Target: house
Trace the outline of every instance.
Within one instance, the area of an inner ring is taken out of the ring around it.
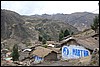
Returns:
[[[35,55],[34,57],[33,55],[34,61],[34,63],[40,63],[44,61],[45,60],[41,57]]]
[[[78,39],[77,40],[78,43],[86,48],[91,51],[92,51],[96,48],[99,48],[99,41],[94,39],[95,38],[89,37],[88,38]]]
[[[69,46],[70,45],[81,45],[79,44],[78,44],[76,38],[72,37],[70,37],[62,41],[61,42],[61,47],[65,45]]]
[[[66,60],[71,59],[76,59],[88,56],[90,55],[90,51],[83,47],[83,46],[74,45],[70,45],[68,46],[63,46],[62,49],[62,59]]]
[[[91,36],[91,37],[99,41],[99,34],[98,33]]]
[[[75,38],[84,38],[94,36],[92,35],[96,34],[94,30],[90,29],[87,29],[77,34],[73,35]]]
[[[57,53],[55,51],[42,47],[37,47],[35,51],[34,49],[33,53],[32,51],[30,55],[33,56],[34,60],[35,58],[34,63],[39,63],[44,61],[48,61],[57,60]]]
[[[19,61],[22,61],[29,57],[29,53],[31,52],[28,51],[24,51],[26,52],[19,52],[20,57],[19,55]]]
[[[18,45],[18,49],[21,50],[26,49],[26,47],[27,49],[26,44],[20,43]]]
[[[60,52],[60,48],[54,48],[50,47],[52,48],[46,47],[49,49],[56,52],[58,54]]]
[[[54,44],[56,42],[54,41],[48,41],[45,43],[50,44]]]
[[[54,47],[54,45],[52,44],[50,44],[46,46],[50,47]]]
[[[29,51],[29,53],[32,49],[26,48],[28,49],[25,49],[21,52]]]
[[[48,47],[58,47],[59,48],[61,43],[54,41],[47,41]]]
[[[61,47],[60,43],[61,44],[60,42],[55,42],[54,45],[55,48],[57,48]]]
[[[12,52],[7,52],[6,55],[6,57],[11,57]]]
[[[50,47],[46,47],[49,49],[56,52],[57,54],[57,60],[60,60],[61,58],[61,52],[60,48],[57,48],[53,47],[55,48]]]
[[[6,53],[10,52],[9,51],[8,49],[1,49],[1,56],[2,58],[6,57]]]
[[[61,50],[62,50],[62,53],[64,52],[65,54],[69,54],[70,53],[70,54],[76,54],[77,56],[79,56],[78,59],[79,57],[82,57],[82,56],[85,57],[85,56],[89,56],[90,54],[92,54],[93,50],[96,48],[99,48],[99,41],[94,39],[94,38],[91,37],[86,37],[86,38],[83,37],[83,38],[75,38],[75,37],[71,37],[64,40],[62,41],[62,44],[61,44]],[[71,55],[68,55],[67,57],[65,55],[64,60],[66,58],[68,59],[68,58],[73,58],[74,57],[76,58],[76,56],[71,56]],[[62,55],[62,58],[64,54]],[[74,48],[76,48],[75,50]],[[85,53],[83,54],[83,53]],[[84,55],[84,54],[86,54]],[[74,51],[74,52],[73,52]],[[70,52],[71,52],[71,53]],[[80,56],[81,55],[81,56]]]
[[[79,38],[71,37],[67,39],[62,41],[61,44],[62,42],[61,47],[65,45],[69,46],[70,45],[77,45],[82,46],[91,51],[92,51],[96,48],[99,48],[99,44],[98,40],[95,40],[95,39],[91,37],[81,38]]]
[[[9,62],[13,62],[12,57],[8,57],[3,59],[6,61]]]

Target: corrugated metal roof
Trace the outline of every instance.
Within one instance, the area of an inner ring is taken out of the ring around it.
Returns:
[[[70,37],[66,39],[60,42],[63,43],[64,43],[72,39],[76,40],[75,39],[74,37]]]

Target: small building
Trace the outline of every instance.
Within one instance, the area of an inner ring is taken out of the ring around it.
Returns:
[[[62,41],[61,42],[61,47],[63,47],[65,45],[69,46],[70,45],[81,45],[78,43],[77,42],[76,38],[72,37],[70,37],[66,39]]]
[[[54,45],[55,48],[57,48],[61,47],[60,43],[61,44],[60,42],[55,42]]]
[[[77,40],[78,43],[82,46],[83,46],[92,52],[94,52],[92,51],[96,48],[99,48],[99,41],[94,39],[95,38],[89,37],[88,38],[78,39]]]
[[[54,48],[50,47],[52,48],[46,47],[49,49],[56,52],[58,54],[60,52],[60,48]]]
[[[57,48],[53,47],[55,48],[50,47],[46,47],[49,49],[56,52],[57,54],[57,60],[60,60],[61,58],[61,52],[60,48]]]
[[[99,44],[98,40],[93,39],[95,38],[89,37],[83,38],[79,38],[69,37],[71,38],[67,38],[66,40],[63,40],[61,46],[62,46],[61,49],[65,51],[66,53],[66,51],[69,52],[70,50],[71,49],[72,49],[71,54],[75,53],[75,52],[72,51],[76,51],[76,56],[77,55],[82,55],[83,52],[84,53],[86,54],[82,56],[84,57],[85,56],[89,56],[91,53],[92,55],[92,53],[95,48],[99,48]],[[65,46],[67,47],[62,47]],[[65,50],[63,49],[66,48]],[[73,49],[76,48],[78,49]],[[70,54],[69,57],[70,59]],[[82,49],[82,50],[81,51],[81,49]],[[85,51],[84,52],[84,50],[85,50]],[[78,51],[78,52],[77,53],[77,51]],[[72,52],[73,52],[74,53],[72,53]],[[80,53],[81,53],[81,54],[80,54]]]
[[[52,44],[50,44],[46,46],[50,47],[54,47],[54,45]]]
[[[6,61],[9,62],[13,62],[12,57],[8,57],[3,59]]]
[[[95,34],[90,37],[92,37],[96,40],[100,41],[99,40],[99,34]]]
[[[6,55],[6,57],[11,57],[12,52],[7,52]]]
[[[62,59],[66,60],[69,59],[76,59],[88,56],[90,55],[90,51],[83,47],[81,46],[72,45],[68,46],[63,46],[62,49]]]
[[[1,49],[1,57],[4,58],[6,57],[6,53],[10,52],[9,51],[8,49]]]
[[[54,41],[48,41],[45,43],[50,44],[54,44],[56,42]]]
[[[29,52],[33,49],[26,48],[28,49],[24,49],[22,52],[28,51]]]
[[[48,47],[55,47],[59,48],[61,45],[60,46],[61,43],[54,41],[47,41]]]
[[[29,53],[31,52],[27,51],[25,52],[19,52],[20,57],[19,55],[19,61],[22,61],[29,57]]]
[[[96,33],[95,32],[95,31],[91,29],[88,29],[84,30],[84,31],[79,33],[75,35],[73,35],[74,37],[79,38],[84,38],[93,36],[94,34],[98,34]]]
[[[37,49],[30,53],[32,54],[29,55],[33,56],[34,60],[35,58],[34,62],[37,63],[43,62],[43,60],[46,61],[44,60],[48,61],[57,60],[57,52],[43,47],[37,47],[39,48],[35,48]]]
[[[91,51],[92,51],[96,48],[99,48],[99,44],[98,40],[95,40],[95,39],[91,37],[81,38],[79,38],[71,37],[67,39],[62,41],[61,44],[62,42],[61,47],[63,47],[65,45],[69,46],[70,45],[75,45],[82,46]]]

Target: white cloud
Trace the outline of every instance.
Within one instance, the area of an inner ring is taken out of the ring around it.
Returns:
[[[100,2],[98,1],[1,1],[1,8],[5,9],[9,9],[10,10],[15,11],[20,14],[25,15],[41,14],[47,13],[48,14],[58,13],[62,13],[67,14],[77,12],[85,12],[83,11],[91,12],[96,9],[99,9],[98,3]],[[99,13],[99,10],[96,12],[94,13]]]

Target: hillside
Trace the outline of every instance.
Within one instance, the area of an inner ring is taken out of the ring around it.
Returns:
[[[59,34],[61,30],[65,31],[67,29],[72,32],[74,32],[74,34],[78,32],[78,30],[72,26],[63,22],[57,21],[45,21],[47,22],[43,23],[42,22],[36,25],[35,28],[35,29],[39,31],[40,35],[47,37],[50,37],[52,39],[50,40],[58,41],[59,39]]]
[[[18,13],[8,10],[2,10],[1,8],[1,39],[3,40],[11,38],[16,39],[19,41],[21,41],[25,40],[29,38],[33,39],[37,39],[38,38],[32,36],[35,35],[36,37],[37,33],[35,34],[32,34],[36,32],[31,30],[25,26],[25,22],[21,16],[21,15],[18,14]]]
[[[10,38],[10,36],[12,33],[11,29],[15,23],[16,25],[20,24],[20,22],[24,23],[24,22],[20,17],[20,15],[12,11],[2,10],[1,8],[1,38],[4,39]]]
[[[58,41],[59,39],[59,33],[62,29],[64,31],[65,29],[69,29],[67,30],[71,31],[75,33],[78,33],[78,30],[74,27],[73,26],[58,20],[45,19],[37,17],[39,18],[34,17],[36,18],[34,18],[29,16],[22,16],[17,13],[13,11],[7,10],[2,10],[1,8],[1,39],[2,41],[6,40],[7,42],[9,39],[9,42],[13,42],[10,40],[14,39],[14,40],[19,42],[19,43],[21,42],[26,43],[32,41],[38,41],[39,34],[41,36],[42,36],[46,37],[48,41],[48,38],[51,38],[51,40]]]
[[[59,14],[61,13],[50,15],[46,14],[38,15],[31,15],[30,18],[33,18],[31,17],[36,18],[49,19],[62,21],[71,25],[75,27],[80,31],[84,31],[82,30],[90,28],[90,26],[93,22],[93,17],[94,19],[96,15],[97,16],[99,14],[95,14],[87,12],[75,12],[77,13],[67,14]]]
[[[89,27],[92,22],[94,16],[85,18],[78,19],[77,18],[81,17],[82,15],[79,13],[74,13],[69,15],[65,14],[47,15],[48,14],[39,15],[35,15],[29,16],[21,15],[13,11],[7,10],[2,10],[1,8],[1,65],[4,66],[86,66],[99,65],[99,43],[99,33],[96,33],[94,30],[90,29],[84,29]],[[16,59],[20,59],[17,61],[13,61],[13,55],[16,57],[17,55],[17,50],[14,50],[13,47],[14,45],[18,45],[18,48],[16,47],[14,48],[18,49],[19,57],[19,58]],[[70,52],[62,47],[63,45],[66,46],[74,46],[70,48],[72,48],[74,47],[77,49],[72,49],[71,52]],[[68,56],[72,56],[74,58],[69,58],[65,60],[62,55],[66,55],[66,59]],[[59,41],[59,37],[60,39],[63,35],[64,36],[61,41]],[[43,43],[46,39],[47,43]],[[78,21],[73,21],[74,19],[77,19],[77,20]],[[71,35],[65,35],[65,33]],[[88,50],[89,52],[89,53],[86,51],[84,50]],[[37,62],[39,60],[39,65]],[[40,60],[44,59],[41,62]],[[80,50],[81,48],[82,46],[82,50]],[[69,54],[73,54],[74,55],[71,55]],[[88,22],[83,22],[86,21]],[[61,36],[58,35],[60,34]],[[80,32],[79,30],[80,28]],[[77,47],[75,47],[76,45]],[[66,63],[67,61],[67,65]],[[85,31],[82,31],[83,30]]]

